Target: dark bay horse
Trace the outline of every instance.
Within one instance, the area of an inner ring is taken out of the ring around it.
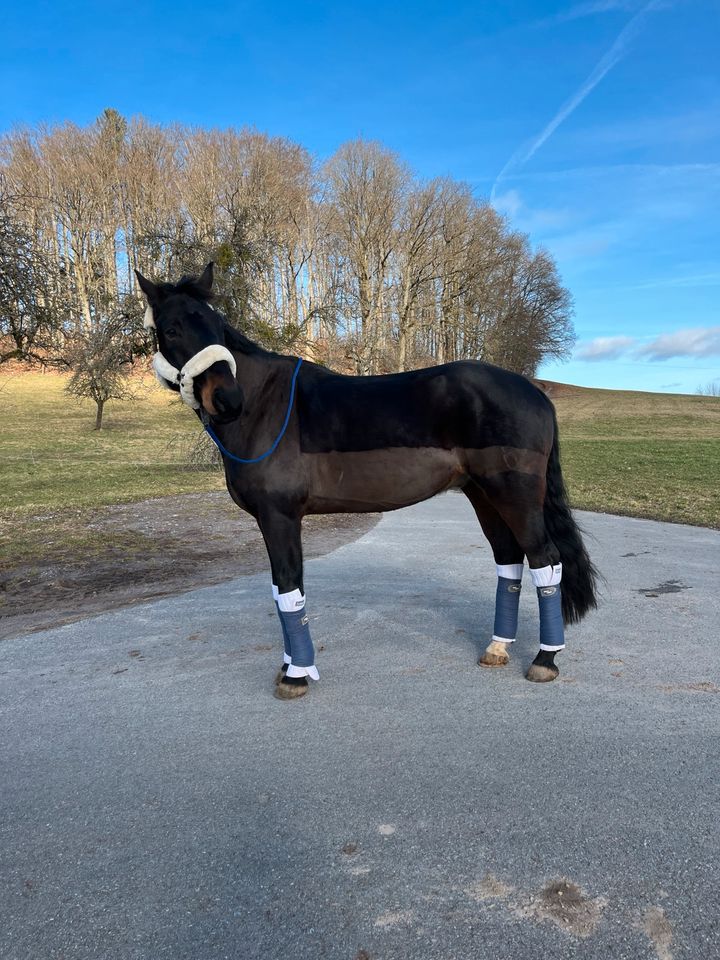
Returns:
[[[228,490],[234,501],[256,519],[266,544],[284,640],[284,663],[276,683],[276,695],[284,700],[301,696],[308,690],[308,677],[318,679],[305,605],[301,535],[301,520],[306,514],[387,511],[413,504],[455,487],[468,497],[494,553],[498,576],[493,638],[478,662],[485,667],[507,664],[509,647],[516,637],[519,598],[525,557],[539,599],[540,649],[526,676],[532,681],[551,681],[559,674],[554,655],[564,647],[564,623],[578,622],[596,603],[596,574],[571,513],[560,468],[557,421],[551,401],[526,378],[478,361],[462,361],[394,375],[360,377],[341,375],[315,364],[264,350],[235,329],[211,305],[213,264],[198,278],[183,278],[176,284],[152,282],[137,274],[147,301],[146,326],[154,326],[159,347],[153,364],[161,382],[178,391],[210,429],[222,450]]]

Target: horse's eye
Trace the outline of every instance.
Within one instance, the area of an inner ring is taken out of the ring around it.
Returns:
[[[170,326],[164,330],[165,336],[173,338],[179,336],[178,328],[174,326]]]

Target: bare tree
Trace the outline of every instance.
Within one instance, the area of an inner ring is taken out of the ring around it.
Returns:
[[[102,429],[104,407],[107,401],[129,399],[134,395],[128,380],[131,369],[133,357],[132,341],[128,327],[128,318],[120,315],[92,328],[75,332],[66,347],[66,361],[73,371],[66,387],[67,392],[76,397],[92,399],[96,405],[95,430]]]
[[[443,222],[443,207],[445,184],[437,180],[410,189],[403,198],[394,257],[398,345],[397,370],[406,370],[414,346],[413,339],[423,320],[424,310],[432,293],[432,286],[440,276],[440,241]]]
[[[711,397],[720,397],[720,380],[715,379],[703,386],[699,386],[696,391],[696,395]]]
[[[26,221],[28,203],[26,199],[13,194],[4,175],[0,171],[0,363],[12,360],[44,360],[51,352],[55,320],[48,283],[47,261],[35,245]]]
[[[394,153],[377,143],[356,140],[345,144],[321,167],[301,145],[252,130],[213,130],[153,125],[139,117],[129,122],[110,108],[86,128],[70,124],[17,131],[0,138],[0,241],[0,358],[30,356],[64,362],[67,342],[109,324],[130,296],[138,316],[142,310],[133,272],[136,266],[159,277],[195,272],[210,258],[218,263],[217,303],[232,323],[271,348],[296,350],[308,357],[366,374],[466,358],[484,359],[530,374],[545,356],[564,357],[573,341],[571,300],[548,253],[536,250],[466,186],[449,179],[419,182]]]
[[[326,170],[338,242],[338,254],[342,261],[346,301],[351,311],[346,332],[358,373],[374,373],[378,368],[379,356],[387,329],[387,288],[389,283],[391,259],[397,239],[397,221],[401,196],[410,178],[409,172],[394,154],[377,143],[357,140],[343,145],[327,164]]]

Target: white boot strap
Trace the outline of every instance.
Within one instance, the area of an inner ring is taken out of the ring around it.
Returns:
[[[288,667],[286,674],[288,677],[293,678],[308,677],[314,680],[319,680],[319,673],[316,666],[304,667],[294,665],[291,663]]]

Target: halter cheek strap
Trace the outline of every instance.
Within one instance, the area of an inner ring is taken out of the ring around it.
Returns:
[[[159,351],[154,354],[152,365],[156,376],[162,385],[172,390],[173,383],[179,387],[181,396],[184,402],[194,409],[200,409],[200,404],[194,396],[194,379],[215,363],[222,361],[227,362],[234,378],[236,374],[236,362],[234,357],[226,347],[218,344],[213,344],[202,349],[187,361],[180,371],[174,366]]]

